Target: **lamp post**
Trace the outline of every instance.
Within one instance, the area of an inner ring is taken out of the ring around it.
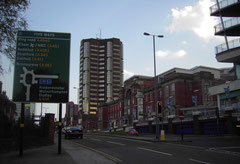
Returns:
[[[159,123],[158,114],[157,99],[157,87],[156,89],[157,85],[156,72],[156,66],[155,51],[155,37],[163,38],[165,36],[161,35],[155,35],[144,32],[144,35],[148,36],[152,36],[153,38],[153,45],[154,61],[154,104],[155,114],[156,118],[155,116],[156,122],[156,139],[159,140]],[[163,118],[162,121],[162,125],[161,136],[161,140],[164,140],[165,136],[164,138],[163,122]]]

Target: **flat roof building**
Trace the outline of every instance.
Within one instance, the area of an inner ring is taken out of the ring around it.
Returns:
[[[93,115],[97,114],[98,105],[118,99],[120,89],[123,85],[123,45],[121,41],[117,38],[103,39],[90,39],[85,39],[81,41],[80,56],[80,65],[79,88],[79,110],[83,112],[85,116],[86,115],[93,114]]]

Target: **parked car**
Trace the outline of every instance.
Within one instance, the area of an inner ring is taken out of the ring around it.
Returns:
[[[67,127],[63,127],[61,130],[62,134],[65,134],[66,132]]]
[[[79,138],[79,136],[82,140],[83,136],[83,129],[81,127],[75,126],[73,127],[67,127],[65,130],[65,139],[72,138]]]
[[[127,132],[128,134],[133,135],[138,135],[138,131],[132,128],[133,129],[129,129]]]

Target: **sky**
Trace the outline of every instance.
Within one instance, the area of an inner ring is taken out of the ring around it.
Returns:
[[[173,0],[169,1],[163,0],[76,0],[30,0],[31,3],[25,14],[29,25],[29,30],[36,31],[62,32],[71,33],[70,71],[69,100],[77,103],[77,90],[73,87],[79,87],[79,65],[80,43],[82,39],[93,38],[118,38],[122,41],[124,48],[124,78],[125,80],[134,75],[140,75],[153,76],[153,42],[152,37],[142,35],[146,32],[157,35],[164,35],[164,38],[156,38],[156,59],[157,75],[175,67],[189,69],[199,65],[217,68],[232,67],[232,64],[218,63],[215,58],[215,46],[224,43],[224,38],[220,37],[214,36],[214,25],[219,24],[219,19],[215,17],[210,17],[209,8],[217,2],[210,0]],[[13,64],[10,71],[0,78],[3,83],[3,90],[6,90],[8,97],[12,99],[13,77]],[[50,112],[55,112],[57,107],[53,104],[44,104],[45,111]],[[7,71],[9,68],[9,61],[5,58],[1,56],[0,61]]]

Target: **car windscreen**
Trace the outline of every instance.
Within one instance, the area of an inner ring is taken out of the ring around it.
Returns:
[[[69,128],[67,129],[69,130],[80,130],[80,127],[71,127]]]

